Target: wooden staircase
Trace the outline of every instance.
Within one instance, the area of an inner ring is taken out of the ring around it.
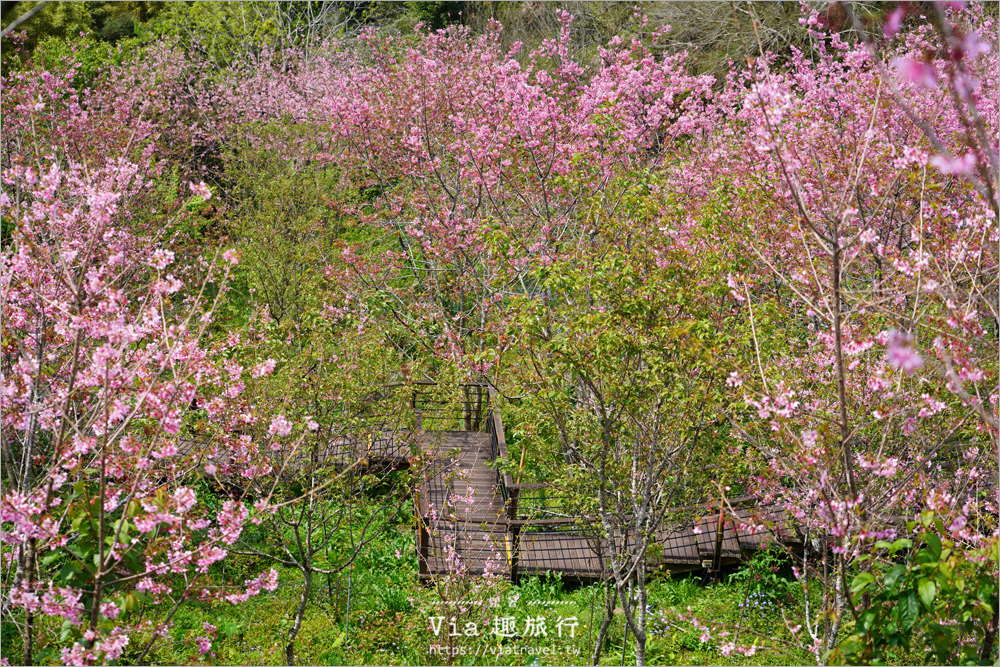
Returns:
[[[534,494],[548,492],[545,484],[515,484],[509,473],[498,472],[498,467],[507,457],[505,434],[499,412],[494,409],[495,391],[491,384],[466,386],[461,413],[443,421],[439,410],[433,424],[447,423],[462,430],[423,430],[420,404],[414,399],[420,456],[414,492],[417,547],[421,579],[429,579],[450,573],[505,576],[517,580],[520,575],[559,572],[567,579],[594,580],[607,576],[608,560],[599,558],[598,553],[607,549],[591,527],[573,517],[527,509]],[[689,571],[705,569],[718,573],[724,565],[746,559],[772,539],[796,549],[802,547],[796,526],[777,508],[758,505],[752,498],[732,499],[725,508],[706,506],[696,523],[666,526],[657,536],[658,556],[649,562],[649,570]],[[769,534],[755,533],[740,526],[766,523],[773,527]],[[523,499],[526,507],[519,512],[519,500]],[[469,387],[476,388],[472,399]]]
[[[437,431],[421,433],[420,448],[426,453],[424,466],[420,473],[416,504],[419,528],[418,541],[421,575],[429,576],[456,569],[473,574],[491,572],[509,577],[510,544],[504,498],[497,484],[497,473],[491,466],[493,460],[489,433],[476,431]],[[450,557],[453,561],[451,566],[446,562]]]

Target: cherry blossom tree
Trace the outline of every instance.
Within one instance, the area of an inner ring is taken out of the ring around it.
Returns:
[[[231,472],[253,475],[254,445],[236,436],[245,415],[235,401],[242,390],[242,370],[220,365],[205,337],[237,257],[227,250],[197,272],[176,265],[165,238],[139,236],[124,225],[131,200],[144,187],[137,166],[114,160],[96,171],[51,162],[4,171],[3,216],[11,235],[3,250],[3,470],[7,482],[1,501],[4,543],[13,551],[3,567],[16,569],[2,612],[21,629],[24,664],[33,664],[37,614],[64,617],[62,660],[75,664],[119,659],[137,631],[149,641],[134,651],[140,663],[182,602],[192,597],[238,602],[276,585],[276,571],[265,572],[236,591],[217,590],[206,576],[211,565],[225,558],[250,514],[239,498],[227,500],[216,514],[204,507],[193,488],[199,480]],[[155,626],[134,612],[145,602],[172,604],[164,620]],[[200,275],[203,282],[187,289],[184,279]],[[210,196],[203,183],[192,188],[201,196]]]
[[[844,622],[857,622],[869,607],[871,591],[852,590],[851,578],[874,567],[882,551],[874,545],[903,537],[906,519],[924,507],[942,515],[948,536],[975,550],[996,539],[995,493],[982,474],[997,466],[997,205],[996,194],[997,62],[982,37],[995,29],[980,9],[939,9],[943,28],[937,32],[928,21],[877,49],[870,41],[852,45],[820,27],[817,13],[806,14],[818,59],[797,55],[784,67],[766,55],[731,80],[719,103],[728,106],[726,125],[746,128],[743,136],[723,133],[703,166],[725,176],[739,195],[725,197],[738,230],[728,282],[734,307],[747,315],[753,338],[751,362],[732,378],[744,394],[745,413],[734,419],[745,445],[761,457],[753,487],[762,498],[782,501],[801,525],[807,541],[798,576],[821,601],[819,608],[805,610],[803,647],[824,661],[834,648]],[[713,197],[705,168],[678,175],[691,192]],[[987,522],[977,534],[964,529],[971,512]],[[895,35],[904,9],[893,14],[885,34]]]

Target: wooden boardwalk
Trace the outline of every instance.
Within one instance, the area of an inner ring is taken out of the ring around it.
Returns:
[[[557,571],[568,580],[597,580],[607,575],[609,545],[596,537],[595,523],[565,515],[546,484],[516,484],[509,474],[498,474],[498,465],[508,457],[503,425],[499,412],[491,409],[492,386],[472,385],[465,387],[458,414],[435,401],[415,398],[421,390],[414,391],[415,429],[394,431],[376,420],[363,432],[331,439],[320,449],[304,448],[288,461],[275,455],[272,465],[294,475],[302,457],[338,469],[354,466],[413,467],[415,478],[413,497],[420,576],[425,579],[455,571],[478,575],[490,573],[510,578]],[[648,570],[687,571],[705,569],[715,570],[748,557],[772,540],[794,548],[802,546],[794,524],[774,507],[762,507],[747,498],[732,501],[724,513],[723,535],[719,540],[719,505],[685,513],[703,517],[696,522],[665,527],[657,536]],[[771,527],[755,534],[742,525]],[[200,443],[185,442],[186,452]]]
[[[497,474],[497,464],[508,456],[501,417],[479,400],[476,416],[453,420],[473,429],[419,431],[416,443],[421,453],[414,493],[414,509],[417,520],[417,547],[421,577],[427,579],[454,571],[476,575],[491,574],[510,577],[559,571],[566,580],[598,580],[607,574],[609,562],[598,555],[607,552],[609,545],[598,539],[591,525],[555,511],[519,508],[519,498],[544,494],[545,484],[515,484],[509,474]],[[657,536],[655,554],[648,563],[649,570],[686,571],[708,569],[712,571],[746,558],[771,541],[795,548],[802,545],[794,523],[774,507],[761,506],[748,497],[729,502],[722,512],[722,539],[718,504],[703,507],[698,521],[666,527]]]
[[[443,573],[449,569],[446,561],[451,559],[453,567],[474,574],[483,574],[489,570],[509,577],[511,543],[505,513],[505,502],[498,486],[496,471],[489,466],[492,460],[488,433],[473,431],[439,431],[421,433],[420,444],[426,453],[425,464],[419,472],[415,501],[420,526],[418,534],[421,574],[426,575]]]

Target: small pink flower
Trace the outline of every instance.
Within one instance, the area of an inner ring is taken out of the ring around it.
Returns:
[[[914,349],[912,336],[906,333],[891,330],[889,334],[889,341],[886,355],[890,365],[904,371],[907,375],[911,375],[917,370],[923,367],[924,363],[918,352]]]
[[[970,61],[976,60],[979,56],[987,54],[992,51],[992,46],[989,41],[983,40],[979,34],[973,31],[965,35],[961,41],[961,47],[964,58]]]
[[[898,75],[904,79],[913,83],[921,88],[932,89],[937,88],[937,74],[935,69],[927,63],[918,60],[907,58],[896,58],[893,63]]]
[[[252,369],[252,377],[257,378],[270,375],[276,367],[276,361],[270,358]]]
[[[972,173],[977,163],[977,156],[971,151],[960,157],[949,158],[942,155],[937,155],[930,157],[929,163],[945,174],[950,175],[955,174],[966,175]]]
[[[150,262],[150,265],[159,270],[163,270],[174,261],[175,256],[172,251],[163,249],[158,249],[153,252]]]
[[[727,285],[730,289],[731,296],[737,301],[741,302],[745,300],[745,298],[742,293],[742,287],[733,275],[727,275]]]
[[[195,492],[191,489],[187,487],[179,487],[174,494],[174,499],[177,504],[176,510],[179,514],[183,514],[189,511],[196,504],[197,500]]]
[[[282,415],[279,415],[273,419],[269,428],[269,433],[272,435],[277,435],[283,437],[290,435],[292,428],[292,424],[288,421],[286,417]]]
[[[236,266],[239,262],[239,252],[233,249],[229,249],[223,252],[222,256],[225,261],[231,265]]]
[[[200,654],[204,655],[210,652],[212,646],[212,642],[211,638],[201,636],[196,639],[196,643]]]
[[[208,187],[203,181],[197,184],[191,182],[190,188],[194,195],[202,197],[203,200],[208,201],[212,196],[211,190]]]
[[[260,579],[262,588],[272,593],[278,587],[278,571],[272,568],[264,575],[262,575]]]
[[[112,602],[105,602],[100,605],[100,611],[107,619],[112,620],[118,616],[121,610],[117,605]]]
[[[886,24],[883,28],[884,36],[888,39],[890,39],[898,33],[905,15],[905,9],[902,7],[898,7],[888,15]]]

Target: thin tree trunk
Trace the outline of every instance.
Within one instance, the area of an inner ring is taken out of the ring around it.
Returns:
[[[308,569],[303,569],[304,581],[300,600],[296,612],[295,620],[293,626],[288,633],[288,642],[286,648],[286,662],[289,667],[295,665],[294,652],[294,643],[297,635],[301,628],[311,589],[312,577],[312,571]]]
[[[986,629],[987,631],[980,655],[980,664],[992,664],[992,655],[993,647],[998,631],[998,625],[1000,625],[1000,608],[994,610],[993,616]]]
[[[843,559],[837,558],[834,567],[834,590],[835,594],[834,599],[834,608],[832,617],[827,628],[828,632],[825,647],[827,654],[834,648],[842,623],[842,615],[844,607],[843,576],[842,577]],[[824,659],[823,663],[828,665],[828,659]]]
[[[33,644],[34,616],[32,612],[26,610],[24,620],[23,647],[23,664],[29,666],[33,664]],[[26,582],[26,588],[30,591],[33,587],[33,581],[35,573],[36,543],[36,538],[29,538],[25,554],[25,566],[24,578]]]
[[[841,442],[846,475],[852,498],[856,500],[858,495],[853,466],[853,453],[850,441],[850,427],[847,411],[846,388],[846,381],[843,354],[841,299],[841,266],[842,258],[838,234],[835,233],[833,238],[832,269],[833,291],[832,306],[834,319],[835,353],[838,393],[838,400]]]
[[[600,656],[602,652],[603,644],[606,638],[608,629],[613,619],[614,603],[614,597],[610,595],[610,582],[606,582],[605,597],[605,615],[598,633],[591,659],[592,664],[595,666],[599,665]]]
[[[636,616],[636,621],[638,632],[634,632],[636,639],[636,663],[637,667],[643,667],[646,663],[647,623],[646,608],[648,599],[645,582],[645,562],[639,564],[637,572],[637,605],[638,613]]]
[[[626,639],[630,629],[635,638],[636,644],[635,654],[637,667],[645,667],[645,606],[644,597],[639,589],[638,582],[646,576],[641,563],[637,565],[636,571],[628,583],[628,588],[619,587],[619,595],[625,617],[626,627],[625,635]],[[625,648],[623,643],[623,656]]]

